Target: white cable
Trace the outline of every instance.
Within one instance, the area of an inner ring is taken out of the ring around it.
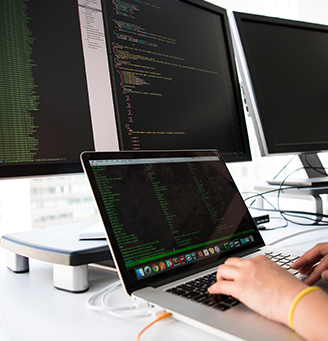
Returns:
[[[119,307],[111,307],[109,303],[110,298],[116,291],[122,287],[121,281],[116,281],[110,285],[100,290],[90,297],[87,302],[87,306],[92,310],[100,312],[104,312],[109,314],[117,318],[129,318],[144,317],[152,315],[156,315],[158,312],[152,311],[154,307],[150,306],[147,302],[143,301],[141,303],[133,302],[131,305]],[[100,297],[101,305],[96,305],[95,300]]]
[[[120,281],[117,281],[100,290],[90,297],[87,302],[87,306],[92,310],[99,311],[103,311],[107,308],[102,305],[100,306],[95,304],[94,302],[98,297],[102,295],[108,291],[112,291],[113,292],[117,290],[121,285]]]
[[[300,235],[311,232],[315,231],[328,229],[328,227],[320,227],[322,228],[317,228],[308,230],[304,230],[300,232],[295,233],[291,235],[281,238],[275,241],[268,244],[268,246],[272,246],[276,244],[289,239],[297,236]]]

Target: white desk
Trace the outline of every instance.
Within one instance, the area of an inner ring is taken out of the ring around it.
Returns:
[[[95,292],[118,279],[116,274],[93,268],[89,269],[89,278],[90,288],[87,292],[80,294],[74,294],[58,290],[53,287],[52,270],[52,264],[30,259],[30,272],[22,274],[16,274],[7,269],[5,259],[5,250],[0,247],[0,312],[6,341],[56,341],[77,340],[81,341],[100,340],[135,340],[139,332],[154,319],[153,317],[141,318],[130,320],[123,320],[101,313],[90,310],[87,306],[87,301]],[[217,341],[217,338],[170,318],[154,325],[142,335],[142,341],[155,340],[159,341],[168,340],[179,340],[183,341],[198,340]],[[328,228],[304,234],[277,244],[277,246],[303,252],[320,241],[328,241]],[[302,229],[310,229],[306,227],[289,226],[285,229],[280,229],[273,231],[263,231],[262,234],[266,242],[269,243],[282,237],[298,232]],[[130,302],[128,297],[120,290],[114,299],[121,299],[125,303]],[[314,225],[311,229],[317,229]]]

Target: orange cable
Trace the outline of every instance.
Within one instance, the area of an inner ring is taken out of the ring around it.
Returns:
[[[137,341],[140,341],[140,336],[141,338],[142,333],[154,324],[159,321],[167,318],[171,316],[172,314],[168,312],[161,314],[156,320],[155,320],[143,329],[139,334],[137,338]]]

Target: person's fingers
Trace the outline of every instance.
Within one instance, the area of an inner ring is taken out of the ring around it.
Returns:
[[[228,264],[237,266],[241,266],[245,261],[245,259],[235,257],[231,257],[226,260],[224,264]]]
[[[314,271],[315,267],[316,266],[312,265],[309,264],[308,266],[297,268],[299,267],[292,267],[293,269],[297,269],[301,274],[305,275],[309,275]]]
[[[297,270],[302,274],[307,275],[311,274],[314,269],[314,266],[318,261],[314,262],[313,262],[306,264],[305,264],[301,266],[295,263],[291,265],[291,268]]]
[[[310,285],[310,286],[314,284],[319,280],[320,280],[322,272],[318,272],[314,270],[304,281],[305,284]]]
[[[257,256],[252,258],[246,259],[230,258],[223,264],[218,267],[217,276],[217,282],[207,289],[210,294],[220,294],[231,295],[242,302],[251,309],[269,318],[282,323],[287,323],[287,314],[281,314],[281,311],[287,311],[293,298],[307,285],[297,279],[287,271],[265,256]],[[262,304],[265,300],[266,304]]]
[[[234,262],[227,262],[219,266],[217,271],[216,278],[218,282],[223,280],[227,280],[231,281],[234,280],[239,277],[239,272],[240,266],[238,266],[234,265]],[[228,264],[231,263],[233,264]]]
[[[211,294],[221,294],[235,296],[234,293],[234,287],[235,283],[232,281],[218,281],[208,288],[208,292]]]
[[[321,277],[323,280],[328,282],[328,270],[326,270],[321,273]]]
[[[302,273],[305,273],[310,272],[314,264],[315,264],[328,254],[328,243],[319,243],[314,247],[303,254],[298,260],[293,263],[292,268],[295,269],[302,269]]]
[[[322,273],[326,271],[328,268],[328,256],[325,256],[321,261],[321,262],[316,265],[317,266],[312,267],[311,271],[305,272],[304,273],[303,269],[304,268],[300,269],[300,273],[309,275],[309,276],[304,282],[309,285],[312,285],[322,278]]]
[[[301,273],[305,275],[308,275],[312,273],[315,267],[315,263],[316,264],[321,260],[322,256],[319,256],[315,258],[307,258],[302,260],[302,262],[297,262],[297,261],[292,264],[291,267],[292,268],[299,271]]]

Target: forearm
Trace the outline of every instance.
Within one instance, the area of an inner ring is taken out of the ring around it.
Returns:
[[[293,329],[302,337],[306,340],[316,341],[319,340],[328,340],[328,295],[322,291],[315,287],[310,287],[264,256],[258,256],[250,259],[230,258],[223,264],[219,266],[217,273],[217,282],[208,289],[211,294],[223,294],[230,295],[238,299],[251,309],[268,318],[275,321],[289,326],[290,321],[292,321]]]
[[[295,308],[293,316],[293,321],[294,327],[296,332],[306,340],[316,341],[319,340],[326,340],[328,336],[328,295],[322,291],[313,291],[303,297],[298,303]]]

